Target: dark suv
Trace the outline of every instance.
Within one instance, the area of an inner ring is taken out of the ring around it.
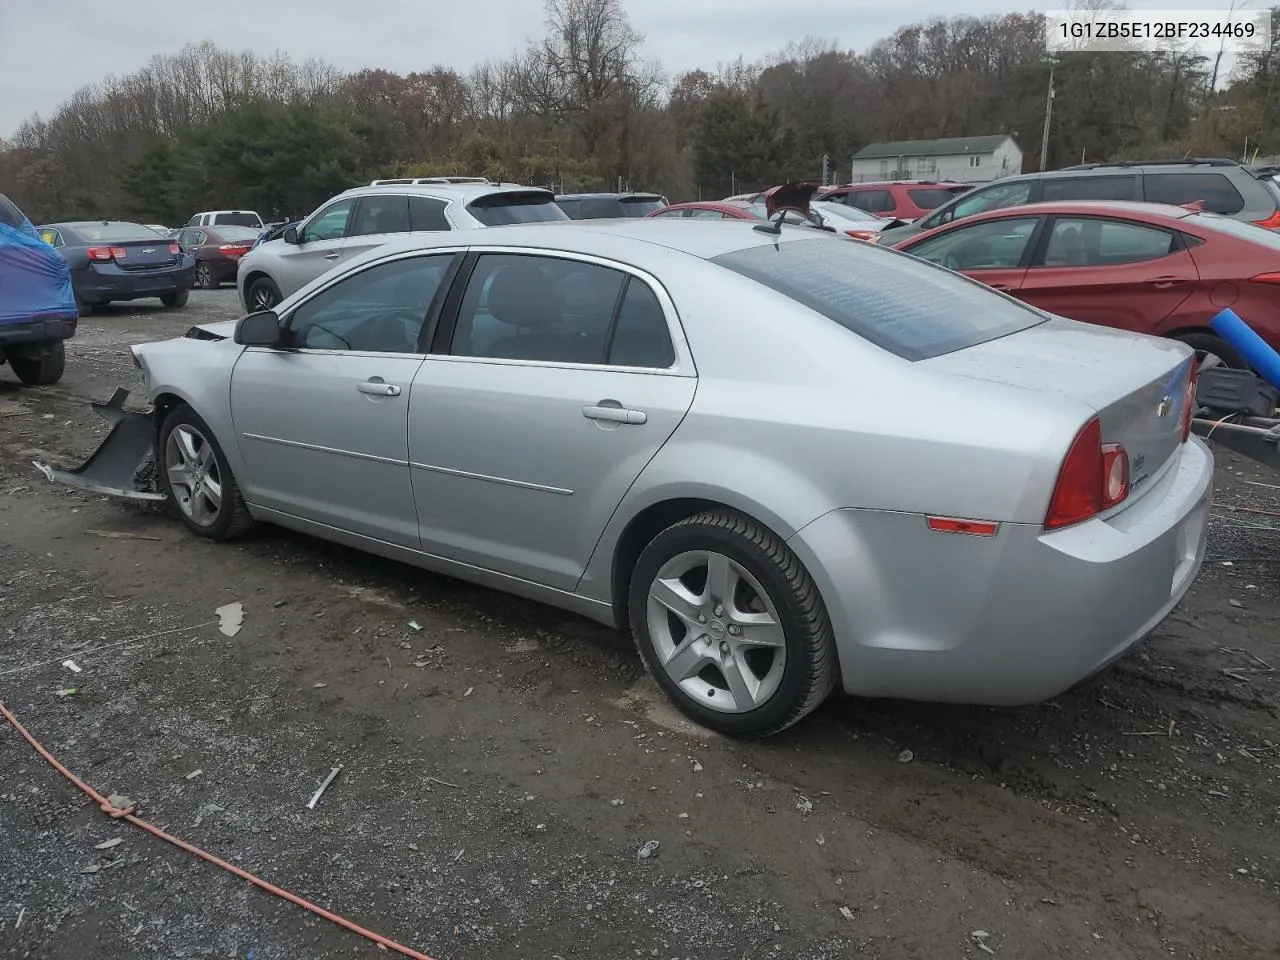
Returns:
[[[1205,210],[1280,231],[1280,185],[1262,168],[1254,168],[1229,159],[1190,159],[1178,161],[1142,161],[1084,164],[1055,171],[1004,178],[976,188],[943,205],[913,223],[883,230],[879,242],[891,246],[934,227],[990,210],[1039,202],[1087,200],[1141,201],[1177,205],[1202,202]]]
[[[584,194],[557,195],[554,202],[573,220],[639,218],[668,205],[666,198],[655,193],[592,193]]]

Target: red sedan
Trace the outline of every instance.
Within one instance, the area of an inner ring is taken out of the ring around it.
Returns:
[[[733,199],[718,201],[696,201],[669,205],[646,215],[648,217],[705,219],[718,220],[729,219],[752,220],[762,220],[766,217],[764,203]]]
[[[990,211],[914,236],[895,245],[899,250],[955,270],[1050,313],[1080,321],[1179,339],[1196,349],[1203,365],[1246,366],[1239,354],[1209,328],[1210,320],[1225,307],[1231,307],[1275,349],[1280,349],[1280,233],[1199,210],[1153,204],[1116,202],[1045,203]]]

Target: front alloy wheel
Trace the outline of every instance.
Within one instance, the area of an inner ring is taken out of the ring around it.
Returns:
[[[165,468],[174,502],[189,521],[197,527],[214,527],[222,511],[224,494],[220,470],[211,444],[198,428],[183,423],[170,432],[165,447]]]

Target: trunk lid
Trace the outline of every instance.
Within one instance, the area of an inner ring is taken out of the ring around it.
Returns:
[[[1139,496],[1180,448],[1187,379],[1194,351],[1178,342],[1055,318],[1035,327],[967,349],[920,362],[922,366],[943,372],[1083,402],[1098,412],[1104,443],[1121,443],[1128,454],[1132,498]]]
[[[117,254],[113,259],[117,266],[125,270],[147,270],[171,266],[177,263],[180,257],[170,252],[171,239],[158,237],[154,240],[149,239],[101,241],[94,246],[109,246],[114,249],[124,249],[126,254],[122,257]]]

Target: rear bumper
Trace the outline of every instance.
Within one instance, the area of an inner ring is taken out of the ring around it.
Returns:
[[[151,297],[158,297],[191,288],[194,282],[195,266],[194,258],[190,258],[190,262],[180,267],[149,271],[124,271],[114,267],[106,268],[87,267],[73,272],[73,282],[77,296],[87,301],[106,300],[128,300]]]
[[[74,336],[77,328],[77,317],[64,318],[60,317],[54,319],[42,318],[21,322],[0,325],[0,353],[6,347],[23,344],[69,339]]]
[[[1136,503],[1116,515],[1047,534],[1037,525],[1004,523],[995,538],[932,533],[921,515],[844,509],[823,516],[800,531],[789,541],[816,580],[833,620],[845,690],[857,695],[996,705],[1030,704],[1055,696],[1111,663],[1156,627],[1182,599],[1203,563],[1214,460],[1205,444],[1195,437],[1184,446],[1177,462]]]

